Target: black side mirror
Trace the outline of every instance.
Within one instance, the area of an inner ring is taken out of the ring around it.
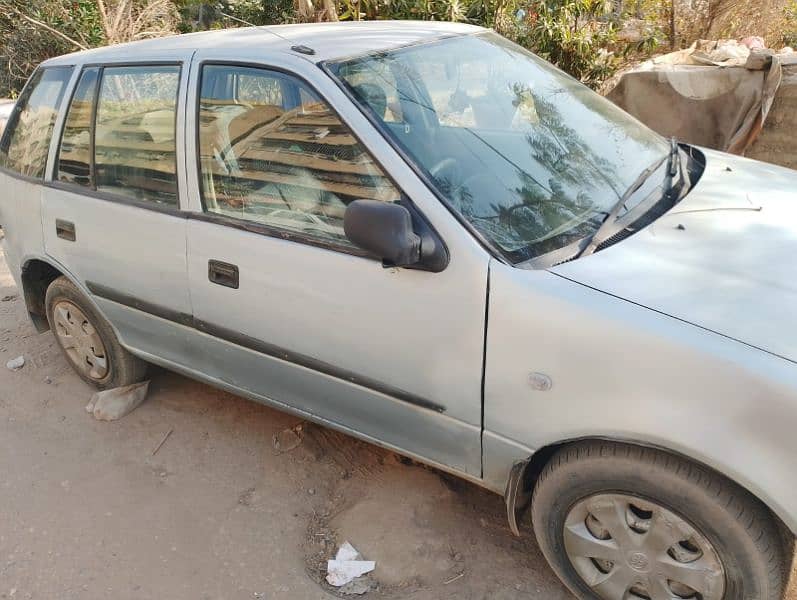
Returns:
[[[421,238],[414,231],[410,212],[404,207],[398,204],[371,200],[355,200],[348,205],[344,215],[344,231],[349,240],[361,248],[370,252],[392,266],[409,266],[418,263],[421,257]]]

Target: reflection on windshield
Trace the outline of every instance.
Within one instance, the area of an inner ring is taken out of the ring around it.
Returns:
[[[549,253],[592,234],[606,217],[611,206],[646,167],[669,150],[665,141],[603,98],[525,50],[490,32],[376,54],[333,65],[333,69],[350,88],[358,100],[381,120],[387,130],[431,180],[449,204],[515,263]]]

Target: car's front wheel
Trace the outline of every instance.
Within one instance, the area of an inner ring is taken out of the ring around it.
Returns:
[[[611,442],[585,442],[566,447],[553,457],[538,480],[532,503],[532,521],[540,547],[553,569],[578,598],[593,600],[780,600],[787,564],[780,530],[768,510],[746,491],[719,475],[686,460],[660,451]]]

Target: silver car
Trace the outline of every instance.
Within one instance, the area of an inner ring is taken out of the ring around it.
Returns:
[[[36,71],[22,94],[0,145],[0,216],[8,259],[36,329],[51,330],[80,377],[104,389],[140,381],[150,362],[389,448],[504,495],[510,529],[517,534],[530,522],[551,567],[578,598],[613,600],[774,600],[782,596],[797,524],[797,286],[790,257],[797,251],[797,172],[665,140],[551,65],[488,30],[462,25],[403,21],[241,29],[180,36],[82,52],[49,60]]]

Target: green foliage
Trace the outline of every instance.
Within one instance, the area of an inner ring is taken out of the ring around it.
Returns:
[[[267,25],[291,22],[293,18],[293,0],[288,0],[174,0],[182,18],[179,26],[180,32],[186,32],[242,26],[247,24],[258,25]]]
[[[99,11],[95,0],[0,0],[0,96],[16,96],[35,67],[43,60],[77,50],[78,46],[26,19],[22,15],[48,26],[85,47],[93,47],[104,43]]]
[[[784,11],[785,15],[785,25],[783,33],[783,44],[797,49],[797,0],[790,0]]]
[[[607,16],[611,9],[611,3],[604,0],[540,0],[530,4],[527,12],[522,10],[518,15],[523,20],[518,22],[513,36],[517,41],[585,83],[595,87],[616,71],[618,60],[613,51],[609,50],[616,42],[615,25]]]
[[[47,10],[47,4],[43,5],[44,10],[33,11],[32,16],[37,16],[56,29],[67,33],[68,36],[70,32],[81,42],[90,48],[104,44],[104,36],[99,8],[95,0],[74,0],[63,3],[66,10]]]
[[[344,20],[377,19],[408,19],[450,21],[471,21],[469,13],[473,5],[478,4],[473,0],[339,0],[339,19]]]

